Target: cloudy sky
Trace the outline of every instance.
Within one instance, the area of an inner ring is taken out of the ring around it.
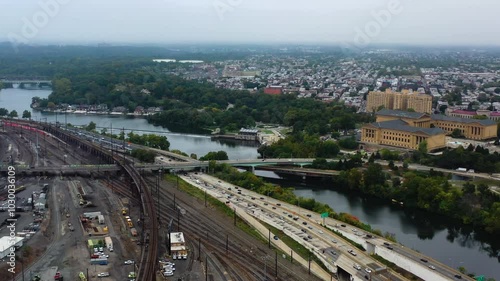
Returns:
[[[26,43],[177,43],[241,42],[258,43],[315,43],[360,45],[382,43],[458,45],[500,45],[500,0],[494,0],[215,0],[0,0],[0,41],[11,40]]]

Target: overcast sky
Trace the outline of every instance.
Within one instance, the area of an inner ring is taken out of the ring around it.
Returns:
[[[458,45],[500,45],[500,0],[0,0],[0,41],[11,40],[27,43],[157,43],[202,42],[297,43],[318,43],[359,45],[383,43]],[[41,3],[57,3],[45,9]],[[390,15],[376,19],[375,13]]]

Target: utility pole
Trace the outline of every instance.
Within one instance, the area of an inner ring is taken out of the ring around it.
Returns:
[[[202,260],[201,259],[201,239],[202,238],[198,237],[198,261]]]
[[[206,254],[205,261],[205,272],[206,276],[205,280],[208,281],[208,259]]]
[[[236,210],[237,209],[233,208],[234,212],[234,226],[236,226],[236,221],[237,217],[236,216]]]
[[[180,212],[178,208],[177,213],[177,232],[180,232]]]
[[[308,273],[310,276],[311,272],[311,254],[312,253],[308,252]]]
[[[271,233],[270,229],[268,229],[268,246],[269,250],[271,247],[271,243],[270,239]]]
[[[278,277],[278,254],[276,250],[275,252],[275,276],[277,280]]]
[[[228,254],[228,236],[226,233],[226,254]]]

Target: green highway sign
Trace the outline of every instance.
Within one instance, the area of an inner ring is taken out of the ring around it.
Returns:
[[[323,213],[321,213],[321,218],[327,218],[329,215],[329,213],[327,212]]]

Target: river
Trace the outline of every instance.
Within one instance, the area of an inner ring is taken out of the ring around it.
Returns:
[[[9,111],[16,110],[21,117],[23,110],[28,110],[32,112],[32,119],[45,121],[46,117],[48,122],[54,122],[69,123],[73,125],[86,125],[92,122],[96,123],[97,127],[105,127],[109,133],[111,126],[115,134],[119,133],[117,129],[143,130],[152,131],[167,136],[170,143],[170,150],[177,149],[189,154],[193,153],[200,157],[205,155],[211,151],[226,151],[230,159],[251,159],[258,158],[257,147],[229,141],[221,140],[212,141],[209,136],[203,135],[176,133],[171,132],[167,129],[149,124],[145,118],[140,117],[100,115],[67,114],[43,113],[30,109],[32,97],[37,96],[41,98],[47,98],[51,92],[50,90],[30,90],[14,89],[4,89],[0,91],[0,106],[9,110]],[[142,131],[135,131],[135,133],[142,133]]]
[[[499,253],[500,243],[499,239],[475,232],[443,218],[420,212],[411,212],[402,208],[388,204],[372,198],[368,200],[355,195],[347,194],[335,189],[325,189],[328,184],[301,184],[279,180],[280,185],[297,187],[295,193],[299,196],[313,198],[320,202],[328,204],[337,212],[346,212],[357,216],[360,220],[386,232],[394,233],[398,241],[408,247],[413,248],[454,268],[463,266],[470,271],[500,280],[500,259],[494,255]],[[256,147],[246,146],[240,144],[215,141],[210,140],[209,136],[201,135],[172,133],[166,129],[148,124],[144,118],[130,118],[122,116],[82,115],[77,114],[59,115],[38,112],[34,111],[32,116],[36,121],[46,117],[49,122],[66,122],[76,125],[85,125],[92,121],[96,123],[98,127],[126,128],[148,130],[161,132],[167,136],[171,144],[171,149],[178,149],[187,153],[194,153],[201,157],[210,151],[225,150],[231,159],[249,159],[257,157]],[[20,116],[24,110],[30,110],[31,98],[35,96],[48,97],[51,91],[41,90],[32,91],[17,89],[5,89],[0,92],[0,107],[6,108],[10,111],[16,109]],[[258,175],[265,176],[278,177],[273,173],[257,171]]]
[[[364,198],[358,194],[350,194],[331,186],[327,189],[329,184],[324,182],[303,182],[278,180],[276,174],[263,171],[256,171],[257,175],[268,177],[269,181],[288,187],[294,187],[296,196],[307,198],[313,198],[319,202],[327,204],[337,212],[346,212],[358,217],[361,221],[370,225],[375,229],[379,229],[383,232],[394,233],[398,242],[408,247],[416,250],[454,268],[462,266],[471,272],[500,280],[500,242],[498,238],[462,225],[458,222],[452,222],[446,218],[416,210],[408,210],[399,206],[390,204],[385,201],[374,198]]]

